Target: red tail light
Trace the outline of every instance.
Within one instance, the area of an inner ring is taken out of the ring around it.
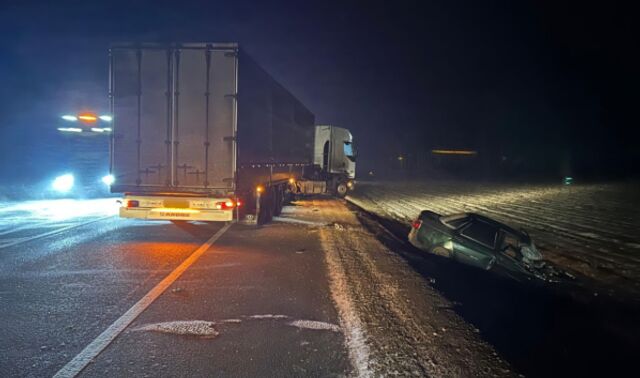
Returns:
[[[139,201],[137,200],[127,200],[126,203],[126,207],[128,208],[135,207],[139,207]]]
[[[237,204],[230,200],[226,200],[228,201],[221,202],[217,202],[216,205],[216,209],[222,210],[226,210],[233,209],[236,205]]]
[[[419,229],[421,227],[422,223],[422,221],[418,219],[417,219],[412,222],[412,227],[415,229]]]

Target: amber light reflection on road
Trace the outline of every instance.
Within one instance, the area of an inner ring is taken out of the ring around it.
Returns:
[[[121,244],[118,249],[127,252],[128,257],[125,262],[128,266],[133,265],[143,267],[147,269],[154,267],[149,267],[149,263],[162,265],[175,260],[188,253],[192,252],[201,245],[198,243],[189,243],[167,242],[158,241],[156,242],[132,242]]]

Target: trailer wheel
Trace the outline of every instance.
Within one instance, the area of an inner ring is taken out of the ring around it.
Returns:
[[[348,190],[347,183],[345,182],[340,182],[336,185],[335,190],[335,195],[340,198],[344,198],[346,195]]]
[[[274,216],[278,216],[282,213],[281,212],[283,205],[283,199],[284,195],[283,191],[283,187],[284,186],[280,185],[275,187],[274,204]]]
[[[258,215],[258,224],[263,224],[267,223],[272,219],[273,213],[273,188],[268,188],[265,192],[260,198],[260,211]]]

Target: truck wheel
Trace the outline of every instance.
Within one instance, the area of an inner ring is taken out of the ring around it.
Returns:
[[[346,182],[339,182],[336,187],[335,190],[335,195],[340,198],[344,198],[346,196],[348,189]]]
[[[260,211],[258,215],[258,224],[265,224],[271,221],[272,216],[273,212],[273,191],[270,187],[260,198]]]
[[[275,190],[275,197],[274,195],[275,200],[274,213],[275,216],[280,216],[281,212],[283,206],[284,192],[283,186],[277,186]]]

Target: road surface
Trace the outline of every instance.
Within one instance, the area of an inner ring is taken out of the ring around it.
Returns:
[[[511,366],[481,337],[480,331],[456,313],[454,304],[439,293],[424,278],[368,231],[343,201],[320,199],[301,201],[286,208],[281,218],[266,226],[154,222],[117,219],[115,199],[79,201],[66,200],[3,203],[0,208],[0,316],[4,333],[0,341],[0,376],[275,376],[373,376],[395,374],[406,376],[514,375]]]
[[[266,226],[138,221],[118,218],[115,199],[14,202],[0,204],[0,318],[4,322],[0,348],[0,377],[147,376],[485,376],[614,375],[632,368],[640,338],[639,307],[633,302],[620,302],[590,290],[513,282],[418,251],[406,243],[404,224],[359,210],[344,201],[320,198],[295,202],[284,209],[282,216]]]

